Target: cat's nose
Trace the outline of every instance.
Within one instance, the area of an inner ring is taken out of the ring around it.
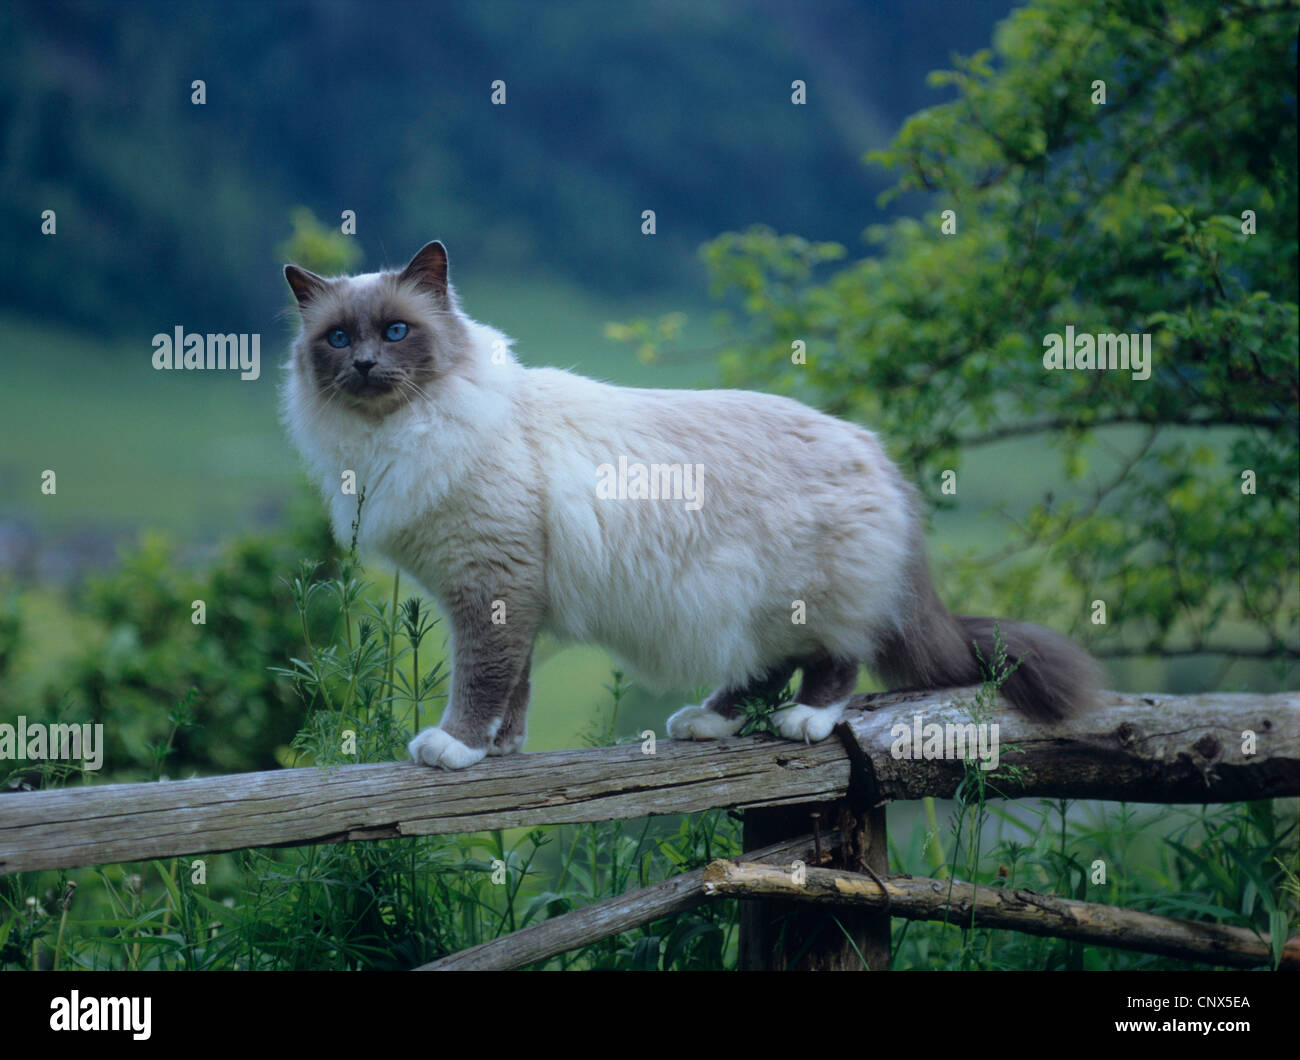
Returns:
[[[353,366],[363,377],[367,377],[369,372],[376,362],[374,359],[364,359],[358,358],[353,361]]]

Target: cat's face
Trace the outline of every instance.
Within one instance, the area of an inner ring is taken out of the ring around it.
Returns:
[[[285,276],[298,301],[302,328],[293,350],[294,368],[314,385],[323,401],[339,404],[369,418],[379,418],[410,401],[426,398],[441,376],[453,369],[464,346],[464,330],[447,283],[447,255],[440,241],[426,245],[403,271],[326,279],[293,265],[285,266]]]

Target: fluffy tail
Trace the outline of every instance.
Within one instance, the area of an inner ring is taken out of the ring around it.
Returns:
[[[994,644],[999,637],[1005,654],[1005,669],[1012,669],[999,690],[1014,707],[1033,720],[1051,722],[1083,713],[1094,704],[1101,673],[1093,659],[1064,636],[1030,623],[951,614],[934,592],[923,556],[917,556],[910,571],[911,592],[901,628],[882,638],[873,661],[876,674],[895,687],[940,688],[982,683],[999,657]]]

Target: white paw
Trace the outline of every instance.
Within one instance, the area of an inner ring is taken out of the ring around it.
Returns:
[[[486,750],[470,748],[440,728],[432,727],[424,730],[412,739],[407,746],[413,760],[419,764],[450,769],[463,769],[481,760],[487,754]]]
[[[772,715],[772,722],[777,731],[786,739],[810,743],[825,739],[843,715],[844,702],[824,707],[816,707],[799,704],[784,710],[780,710]]]
[[[673,739],[688,740],[698,740],[715,739],[735,735],[745,724],[744,716],[728,719],[702,706],[686,706],[671,716],[668,720],[666,726],[668,736]]]

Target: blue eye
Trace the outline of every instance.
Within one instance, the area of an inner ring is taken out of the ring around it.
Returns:
[[[389,325],[385,333],[386,339],[390,341],[398,341],[405,337],[408,331],[408,325],[402,322],[396,322]]]
[[[346,331],[339,328],[335,328],[328,333],[327,340],[330,345],[335,348],[344,348],[350,345],[350,338]]]

